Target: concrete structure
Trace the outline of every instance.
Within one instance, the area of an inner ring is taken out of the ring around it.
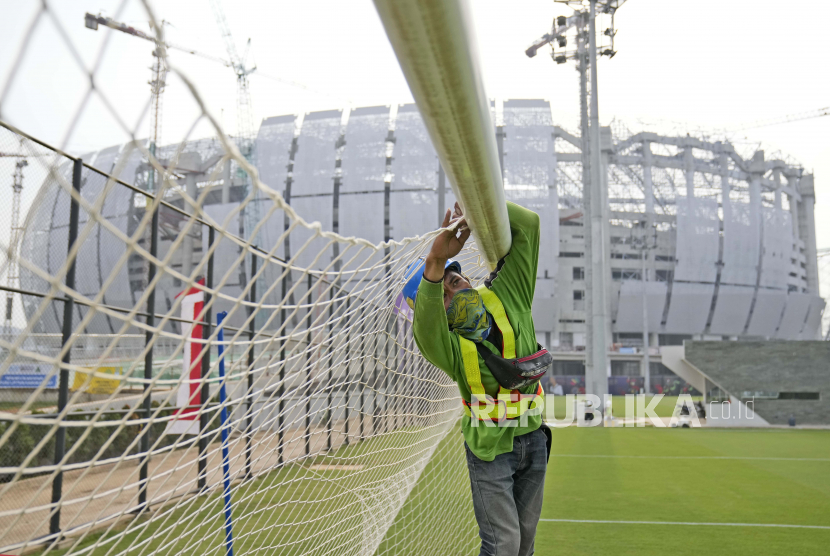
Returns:
[[[660,347],[690,340],[817,340],[824,301],[818,296],[813,177],[787,161],[766,159],[762,151],[743,156],[731,144],[692,137],[670,137],[603,127],[601,150],[603,188],[607,195],[608,316],[610,374],[629,378],[633,386],[662,388],[668,372],[661,364]],[[415,105],[357,108],[346,114],[339,110],[264,119],[256,139],[256,159],[262,182],[281,193],[306,220],[322,222],[323,228],[379,242],[387,238],[400,239],[434,229],[455,200]],[[586,269],[581,138],[554,124],[547,100],[508,100],[491,105],[506,197],[542,214],[542,238],[534,314],[538,339],[556,353],[558,375],[584,375]],[[235,167],[218,168],[219,144],[211,139],[187,142],[178,156],[182,186],[197,194],[209,179],[222,184],[206,198],[203,210],[212,219],[246,236],[244,215],[229,216],[244,194],[244,178]],[[50,179],[45,181],[27,219],[21,255],[53,275],[64,261],[69,199]],[[95,240],[84,243],[78,265],[79,290],[94,296],[125,248],[104,229],[95,229]],[[119,145],[84,157],[86,161],[139,187],[147,187],[147,169],[136,150]],[[143,211],[141,196],[121,186],[110,190],[102,207],[105,216],[127,232]],[[132,308],[143,288],[146,272],[139,257],[105,292],[104,303]],[[269,250],[284,232],[284,216],[262,199],[257,213],[267,220],[254,242]],[[171,258],[173,268],[189,269],[200,260],[208,239],[201,229],[192,229],[193,240]],[[184,220],[162,210],[159,257],[165,257]],[[157,309],[164,312],[182,285],[164,275],[157,294]],[[239,250],[228,243],[219,246],[216,271],[222,275],[235,261]],[[101,194],[104,180],[86,171],[82,195],[92,201]],[[88,330],[96,333],[115,334],[119,324],[99,314]],[[652,383],[643,384],[644,315],[651,357]],[[304,240],[299,230],[275,251],[277,256],[288,257]],[[224,291],[236,296],[247,279],[242,265]],[[37,332],[58,332],[59,314],[42,316]],[[46,285],[25,270],[20,283],[39,292]],[[158,150],[161,160],[175,160],[178,145]],[[299,264],[309,264],[317,252],[311,248],[296,256]],[[186,206],[175,193],[169,202]]]
[[[795,343],[783,341],[751,342],[707,342],[689,341],[684,346],[665,349],[663,360],[672,370],[709,395],[731,399],[733,406],[731,413],[737,415],[739,402],[744,411],[748,408],[764,423],[786,425],[792,417],[798,425],[830,425],[830,342],[808,341]]]

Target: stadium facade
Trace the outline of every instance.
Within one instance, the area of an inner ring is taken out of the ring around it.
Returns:
[[[687,136],[673,137],[603,128],[601,145],[608,216],[605,253],[609,275],[609,335],[612,339],[609,374],[635,386],[643,375],[643,331],[646,324],[652,363],[652,390],[661,391],[663,377],[671,374],[661,364],[659,348],[687,340],[818,340],[824,302],[819,296],[815,233],[813,176],[788,161],[766,159],[762,150],[745,159],[730,143]],[[274,117],[263,120],[257,136],[255,160],[262,182],[281,193],[306,221],[319,221],[325,229],[378,242],[418,235],[435,229],[455,199],[414,104]],[[558,375],[584,375],[585,323],[585,238],[583,233],[581,139],[552,123],[549,102],[542,100],[508,100],[492,105],[507,198],[539,212],[543,223],[534,315],[539,341],[556,351]],[[277,257],[292,256],[309,265],[316,252],[286,253],[296,241],[282,242],[286,219],[263,197],[238,214],[232,213],[246,193],[246,176],[233,165],[220,168],[222,150],[216,140],[199,140],[160,149],[158,159],[170,162],[184,189],[194,198],[211,179],[216,186],[202,204],[207,217],[248,238],[254,221],[264,220],[254,242],[265,250],[278,243]],[[78,260],[77,290],[93,297],[103,290],[102,303],[131,309],[146,286],[145,262],[139,256],[122,268],[114,281],[104,283],[126,248],[102,226],[94,226],[95,241],[85,241]],[[65,259],[69,199],[48,177],[28,215],[21,256],[54,276]],[[179,252],[167,253],[184,219],[162,209],[159,254],[174,268],[188,275],[208,245],[205,230],[192,229]],[[86,162],[139,188],[148,188],[148,167],[138,151],[125,144],[83,156]],[[115,226],[128,234],[144,211],[141,195],[124,187],[107,190],[100,212]],[[229,297],[238,295],[248,273],[244,265],[234,265],[240,251],[227,241],[217,252],[216,269],[240,268],[224,288]],[[157,309],[165,312],[183,285],[166,274],[158,287]],[[106,187],[104,179],[90,175],[82,188],[82,196],[94,204]],[[98,314],[87,329],[90,333],[117,334],[117,324]],[[41,315],[36,331],[58,332],[60,315]],[[21,284],[42,282],[34,273],[23,271]],[[168,190],[168,202],[185,207],[180,195]],[[25,304],[31,319],[37,303]]]

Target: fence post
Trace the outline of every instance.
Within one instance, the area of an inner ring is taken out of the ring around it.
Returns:
[[[311,374],[311,336],[312,314],[311,294],[312,284],[312,276],[308,273],[308,300],[309,306],[306,319],[307,327],[307,332],[306,336],[307,340],[306,357],[307,376],[306,387],[307,392],[306,399],[305,426],[305,452],[306,456],[310,455],[310,439],[311,435],[310,431],[311,397],[313,390],[311,384],[312,377]]]
[[[252,374],[255,356],[255,348],[253,343],[255,335],[255,316],[251,318],[255,313],[255,309],[252,305],[249,309],[249,318],[250,318],[248,335],[250,344],[247,359],[246,432],[245,437],[246,441],[245,456],[245,475],[246,479],[252,479],[252,451],[251,447],[252,433],[253,384],[254,380]],[[249,303],[256,303],[256,281],[255,277],[257,270],[257,257],[255,253],[257,247],[254,247],[251,254],[251,275],[252,283],[249,292]]]
[[[207,407],[210,396],[208,379],[210,371],[210,359],[211,355],[210,346],[207,341],[210,337],[212,329],[212,310],[210,306],[211,296],[210,291],[213,287],[214,257],[211,252],[208,261],[206,288],[204,295],[204,309],[202,317],[202,335],[204,342],[200,353],[201,357],[201,389],[199,401],[200,405],[199,451],[198,462],[198,490],[203,491],[206,487],[207,448],[208,444],[207,434],[208,418]],[[208,252],[212,247],[215,240],[215,231],[213,226],[208,226]]]
[[[333,408],[333,366],[336,355],[334,345],[332,338],[334,331],[334,327],[332,322],[334,313],[333,307],[335,301],[332,287],[329,291],[329,311],[327,329],[328,327],[328,336],[327,340],[329,344],[328,350],[329,354],[327,361],[328,366],[327,393],[326,428],[327,432],[327,452],[330,452],[332,448],[332,439],[334,419]]]
[[[386,332],[384,340],[384,394],[382,414],[382,429],[384,433],[388,432],[392,429],[391,422],[392,418],[390,406],[390,373],[388,369],[389,363],[389,344],[391,332],[388,320],[386,326]]]
[[[147,283],[150,290],[147,301],[147,312],[146,323],[148,328],[145,332],[145,347],[149,346],[145,358],[144,366],[143,407],[143,417],[149,421],[144,425],[140,445],[140,449],[144,456],[141,464],[139,482],[139,500],[138,511],[144,510],[147,500],[149,454],[152,426],[149,420],[151,409],[151,385],[153,366],[153,348],[151,344],[155,333],[151,330],[155,325],[155,287],[151,285],[156,275],[156,264],[151,260],[148,268]],[[150,232],[150,255],[154,258],[157,254],[159,215],[159,209],[157,205],[152,216]],[[151,167],[151,173],[156,172]]]
[[[59,469],[53,479],[51,500],[53,508],[53,512],[50,519],[50,534],[55,535],[60,532],[60,508],[59,504],[62,497],[63,472]],[[66,366],[71,362],[70,350],[66,351],[62,358],[62,363],[59,374],[58,413],[62,421],[62,415],[68,403],[68,390],[69,372]],[[72,332],[74,301],[72,297],[68,296],[64,299],[61,348],[65,348],[70,339]],[[79,204],[74,197],[70,197],[70,212],[67,257],[71,252],[78,235],[79,217]],[[66,429],[60,423],[55,435],[55,443],[54,464],[59,466],[65,454]],[[80,195],[83,164],[80,158],[74,160],[73,166],[72,189]],[[71,290],[75,288],[75,282],[76,260],[74,258],[70,263],[65,280],[66,287]]]
[[[378,371],[377,366],[378,364],[377,359],[379,359],[377,351],[378,351],[378,343],[376,340],[372,347],[373,351],[373,377],[372,416],[371,422],[372,426],[372,434],[374,437],[377,433],[377,421],[379,417],[379,399],[380,391],[378,385]]]
[[[365,303],[361,308],[360,341],[361,345],[360,350],[360,394],[359,398],[360,408],[359,414],[360,418],[359,425],[359,441],[363,441],[365,434],[365,392],[368,385],[365,375],[365,339],[364,335],[365,329]]]
[[[280,386],[278,392],[279,399],[278,410],[278,464],[283,466],[284,460],[284,426],[285,368],[286,361],[285,357],[287,340],[281,341],[280,364],[280,374],[279,372]],[[284,307],[285,300],[287,296],[287,277],[291,267],[287,266],[286,271],[281,280],[281,298],[283,306],[280,311],[280,322],[282,329],[282,334],[286,335],[288,328],[285,324],[286,320],[286,311]]]
[[[401,407],[400,384],[401,378],[400,374],[401,366],[399,359],[400,353],[400,346],[398,342],[399,334],[399,328],[398,315],[393,313],[394,323],[393,322],[394,336],[393,344],[394,356],[394,366],[395,372],[393,388],[394,388],[394,400],[393,404],[394,418],[394,425],[396,430],[401,427],[402,412]]]
[[[344,442],[345,446],[349,444],[349,421],[350,417],[349,406],[349,394],[351,386],[350,381],[350,367],[351,363],[350,356],[350,330],[349,321],[350,299],[347,292],[346,303],[345,328],[346,336],[345,340],[346,348],[346,353],[345,378],[343,382],[345,385],[345,391],[343,392],[344,400],[344,412],[345,420],[344,435],[345,437]]]

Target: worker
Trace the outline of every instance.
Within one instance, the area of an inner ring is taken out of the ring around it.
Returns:
[[[422,355],[457,383],[464,407],[461,423],[471,487],[473,506],[481,540],[480,556],[529,556],[533,554],[535,534],[542,507],[545,474],[550,450],[550,432],[542,420],[544,393],[539,380],[552,365],[552,356],[537,344],[531,310],[536,280],[541,220],[536,213],[512,203],[507,203],[512,241],[511,248],[480,287],[474,288],[455,260],[471,234],[457,202],[453,214],[447,211],[442,226],[443,230],[436,238],[425,260],[414,263],[408,267],[403,295],[414,311],[413,324],[414,339]]]

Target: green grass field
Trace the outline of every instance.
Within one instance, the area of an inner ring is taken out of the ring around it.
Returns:
[[[830,431],[788,430],[721,430],[707,429],[601,428],[585,429],[570,428],[554,430],[554,446],[546,480],[543,519],[814,525],[830,527]],[[559,554],[655,555],[744,554],[826,554],[830,545],[830,530],[758,527],[547,522],[542,521],[537,531],[536,554],[540,556]]]
[[[545,486],[545,502],[536,542],[536,555],[689,555],[730,553],[812,555],[825,553],[830,545],[830,529],[741,526],[693,525],[707,523],[805,525],[830,527],[830,431],[788,430],[741,430],[573,427],[554,430],[554,445]],[[418,434],[413,428],[342,449],[332,456],[317,458],[317,463],[365,464],[367,471],[337,470],[311,472],[305,467],[292,466],[234,488],[234,515],[245,516],[234,525],[235,554],[335,554],[347,546],[358,546],[367,530],[360,499],[372,505],[372,493],[390,489],[371,468],[379,466],[396,469],[405,459],[395,448],[406,444],[404,435]],[[463,555],[478,554],[477,530],[473,518],[461,435],[454,429],[440,445],[387,532],[376,554]],[[83,546],[116,534],[115,544],[104,542],[94,554],[117,553],[131,544],[139,555],[158,549],[167,554],[224,554],[220,498],[218,493],[192,500],[182,508],[144,528],[130,532],[91,535]],[[688,524],[637,524],[641,522],[684,522]],[[429,446],[426,440],[414,449]],[[617,523],[586,523],[581,520]]]

